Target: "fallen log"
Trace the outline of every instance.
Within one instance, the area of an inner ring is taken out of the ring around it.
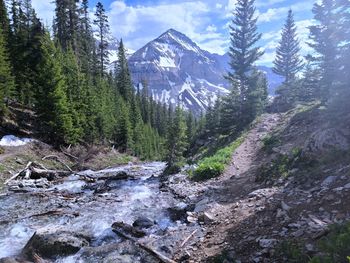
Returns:
[[[160,253],[153,248],[149,246],[146,244],[140,242],[135,238],[115,228],[113,228],[113,231],[124,238],[129,240],[133,242],[138,246],[146,251],[157,258],[159,260],[164,263],[175,263],[177,262],[173,260]]]
[[[24,169],[17,173],[6,181],[5,182],[4,184],[6,185],[11,181],[15,179],[19,176],[24,172],[29,169],[29,168],[32,164],[32,162],[28,162],[28,163]]]
[[[57,177],[61,177],[69,175],[73,173],[71,171],[59,170],[50,170],[46,169],[43,165],[34,163],[35,162],[28,162],[28,163],[24,169],[17,173],[7,180],[4,184],[7,185],[12,181],[18,178],[19,177],[21,177],[25,179],[31,179],[48,178],[46,179],[51,180]],[[39,168],[36,167],[41,167]]]

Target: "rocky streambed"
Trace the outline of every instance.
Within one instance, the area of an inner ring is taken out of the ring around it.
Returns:
[[[8,184],[8,191],[0,196],[0,262],[42,262],[43,258],[49,262],[169,262],[184,248],[184,242],[191,243],[191,233],[197,240],[202,234],[201,228],[195,223],[186,222],[188,205],[177,199],[167,189],[162,189],[159,177],[165,167],[164,163],[154,162],[137,165],[130,165],[98,171],[85,171],[49,181],[45,178],[14,180]]]

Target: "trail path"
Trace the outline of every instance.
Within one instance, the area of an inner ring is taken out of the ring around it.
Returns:
[[[278,125],[281,120],[280,114],[264,114],[249,132],[244,141],[236,150],[233,155],[231,163],[221,177],[210,180],[202,184],[203,200],[201,207],[196,208],[198,211],[203,210],[215,219],[215,223],[208,227],[205,239],[195,245],[191,257],[190,262],[203,262],[203,258],[209,258],[220,253],[227,245],[228,230],[233,228],[248,218],[255,211],[256,203],[251,202],[248,194],[260,187],[255,182],[255,172],[260,162],[260,158],[262,145],[262,139]],[[273,195],[273,188],[269,193]]]

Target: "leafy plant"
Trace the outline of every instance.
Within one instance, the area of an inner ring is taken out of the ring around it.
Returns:
[[[278,155],[276,159],[272,160],[269,164],[265,165],[264,165],[260,168],[260,172],[256,179],[256,181],[260,182],[273,181],[279,178],[285,178],[289,176],[290,174],[291,169],[295,167],[297,163],[300,159],[301,153],[301,149],[299,148],[294,148],[289,155],[281,154]]]
[[[200,161],[198,168],[194,172],[192,178],[195,180],[205,180],[217,177],[221,175],[224,171],[226,166],[231,160],[233,152],[240,146],[244,139],[244,136],[242,136],[237,139],[230,145],[224,148],[217,151],[213,156],[207,157]]]
[[[302,244],[294,241],[283,241],[278,247],[276,251],[276,255],[280,257],[285,261],[282,262],[299,263],[305,263],[309,262],[310,258],[304,253],[302,248]]]
[[[350,221],[345,224],[341,225],[334,225],[331,229],[330,233],[326,236],[321,239],[318,245],[323,254],[325,255],[313,257],[310,263],[331,263],[335,262],[346,263],[350,262]]]

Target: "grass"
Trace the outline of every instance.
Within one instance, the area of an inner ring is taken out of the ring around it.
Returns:
[[[226,167],[230,162],[232,157],[233,152],[241,145],[245,138],[245,136],[243,135],[237,139],[232,143],[228,146],[219,150],[213,155],[205,158],[199,161],[198,166],[195,170],[192,175],[192,179],[198,181],[205,180],[217,177],[221,175],[224,171]]]
[[[294,168],[296,168],[296,165],[299,161],[301,157],[301,149],[299,148],[294,148],[291,153],[291,154],[288,155],[280,154],[273,160],[269,163],[262,166],[261,165],[260,171],[256,179],[257,182],[263,182],[267,183],[269,182],[273,182],[280,178],[286,178],[290,175],[290,171]]]

